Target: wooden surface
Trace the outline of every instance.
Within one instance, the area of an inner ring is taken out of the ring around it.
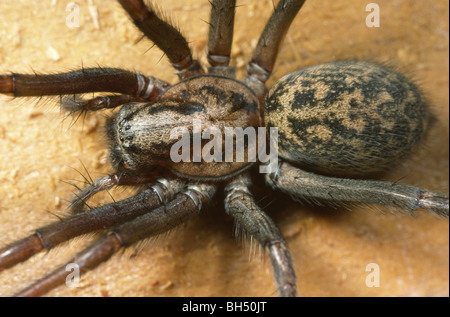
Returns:
[[[287,240],[295,265],[300,296],[449,296],[449,223],[420,209],[415,216],[388,213],[384,208],[353,208],[349,211],[288,204],[274,196],[265,198],[264,204],[272,203],[268,210]],[[379,0],[381,23],[380,28],[369,28],[365,25],[367,1],[331,1],[308,1],[295,20],[280,52],[276,68],[268,86],[283,75],[309,65],[335,60],[356,58],[387,62],[406,72],[421,84],[429,99],[437,120],[426,142],[405,162],[386,175],[386,179],[448,193],[449,158],[448,29],[448,1]],[[35,107],[36,99],[15,100],[0,97],[0,246],[25,236],[35,228],[56,220],[64,211],[74,189],[63,181],[83,179],[76,170],[84,172],[83,164],[94,179],[110,171],[102,128],[106,112],[91,114],[71,126],[71,118],[64,119],[55,102],[43,100]],[[156,240],[113,257],[109,262],[82,276],[80,288],[70,289],[63,286],[51,292],[49,296],[276,296],[270,261],[257,255],[249,262],[249,252],[233,236],[233,222],[220,210],[212,210]],[[116,2],[103,0],[80,1],[80,28],[70,29],[65,25],[67,1],[20,1],[6,0],[0,2],[0,72],[50,73],[98,65],[130,69],[175,82],[174,72],[160,51],[145,40],[135,43],[141,36]],[[75,239],[49,252],[42,252],[24,263],[0,273],[0,295],[8,296],[70,258],[95,238],[91,235]],[[272,1],[238,1],[233,51],[232,55],[240,77],[265,22],[272,10]],[[207,0],[165,0],[164,11],[182,30],[199,59],[204,62],[210,5]],[[380,270],[380,287],[366,287],[366,265],[377,263]],[[116,200],[129,196],[132,190],[117,190],[112,193]],[[89,3],[98,11],[98,29],[89,11]],[[110,202],[111,198],[105,195],[96,200],[97,204]]]

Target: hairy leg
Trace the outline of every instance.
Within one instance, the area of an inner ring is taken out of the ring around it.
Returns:
[[[241,175],[227,185],[226,190],[225,207],[227,213],[234,217],[237,231],[242,231],[257,240],[263,247],[268,249],[274,273],[277,286],[280,296],[287,297],[297,296],[295,280],[295,274],[290,254],[287,247],[286,243],[279,230],[273,221],[255,202],[248,188],[251,182],[248,175]]]
[[[374,203],[387,206],[392,206],[404,210],[412,212],[418,208],[423,208],[440,216],[449,218],[449,199],[448,195],[431,192],[425,189],[386,182],[368,180],[348,179],[332,177],[328,177],[304,171],[286,162],[282,162],[276,172],[267,175],[266,180],[273,187],[291,195],[294,198],[314,202],[328,201],[335,204],[344,203]]]
[[[255,91],[258,96],[261,97],[265,94],[265,83],[271,74],[277,57],[280,46],[293,20],[302,6],[305,0],[281,0],[277,5],[272,15],[266,25],[263,32],[260,37],[254,52],[252,58],[247,67],[247,74],[244,79],[244,82]]]
[[[134,196],[124,200],[92,209],[86,212],[72,215],[38,229],[28,237],[12,243],[0,249],[0,271],[6,269],[26,260],[37,253],[44,249],[48,250],[61,243],[80,235],[116,226],[121,223],[128,221],[140,215],[165,203],[170,195],[180,190],[183,184],[177,181],[167,182],[168,188],[161,182],[152,185],[138,194]]]
[[[147,201],[141,199],[135,202],[133,206],[127,206],[129,212],[136,210],[146,210],[148,212],[136,218],[117,227],[88,247],[79,253],[71,260],[16,295],[18,296],[39,296],[44,294],[66,281],[67,273],[66,268],[67,264],[75,264],[80,271],[83,272],[94,269],[100,264],[106,261],[114,254],[122,248],[129,246],[143,239],[163,233],[177,226],[201,211],[203,206],[211,200],[216,190],[214,185],[197,185],[189,187],[185,190],[176,194],[172,201],[166,205],[152,210],[153,206],[149,206]]]
[[[236,2],[235,0],[214,0],[211,4],[211,9],[208,45],[208,52],[207,57],[208,61],[211,66],[208,70],[211,73],[226,75],[230,77],[234,77],[234,68],[228,66],[229,64],[231,52],[231,48],[233,37],[234,21]]]
[[[160,18],[154,8],[146,6],[142,0],[120,0],[119,2],[128,13],[137,27],[141,30],[141,32],[157,45],[167,56],[178,73],[180,79],[202,74],[203,72],[198,62],[192,59],[192,55],[186,39],[183,36],[174,26]]]

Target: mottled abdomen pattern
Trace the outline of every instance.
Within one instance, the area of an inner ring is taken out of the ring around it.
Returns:
[[[283,77],[270,90],[265,101],[265,124],[269,127],[277,127],[279,134],[279,156],[316,172],[338,176],[359,177],[384,171],[410,152],[423,136],[428,118],[428,111],[424,98],[417,87],[403,75],[389,68],[374,63],[355,61],[342,61],[311,66]]]

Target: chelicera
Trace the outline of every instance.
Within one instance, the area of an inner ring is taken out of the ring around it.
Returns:
[[[0,254],[0,267],[4,269],[23,261],[43,249],[47,249],[78,235],[106,228],[112,228],[111,232],[77,256],[75,262],[83,269],[93,268],[120,249],[147,237],[161,233],[177,225],[207,206],[218,190],[224,190],[226,211],[235,219],[237,227],[257,240],[268,250],[275,273],[278,290],[282,296],[296,296],[295,275],[285,241],[274,223],[255,202],[248,188],[251,183],[250,173],[256,171],[254,163],[175,163],[169,159],[170,144],[167,132],[181,122],[191,124],[193,118],[201,119],[204,127],[219,122],[224,126],[257,127],[262,125],[279,128],[279,163],[276,171],[265,176],[269,185],[301,200],[337,203],[379,203],[410,210],[421,207],[448,218],[448,197],[422,189],[394,184],[367,180],[368,176],[381,172],[392,163],[402,158],[417,144],[426,128],[428,110],[419,90],[402,75],[382,66],[364,62],[338,62],[314,66],[289,75],[276,83],[268,94],[264,84],[272,70],[281,40],[304,1],[280,1],[249,63],[246,77],[241,82],[234,79],[233,69],[228,66],[230,53],[235,2],[231,1],[215,1],[212,5],[208,58],[211,67],[206,75],[199,64],[192,59],[186,41],[173,27],[162,21],[140,1],[120,1],[140,29],[163,50],[177,71],[181,82],[172,86],[156,78],[110,68],[86,69],[58,75],[5,75],[0,78],[1,92],[19,96],[70,95],[88,92],[109,92],[121,94],[63,104],[71,112],[90,111],[122,106],[118,113],[107,122],[107,132],[111,145],[111,162],[117,172],[99,179],[76,195],[71,206],[76,214],[37,230],[35,234],[5,247]],[[82,212],[87,200],[98,192],[120,185],[147,185],[146,189],[130,199]],[[65,265],[23,291],[20,295],[39,295],[65,281]],[[146,130],[140,127],[157,124],[163,128]]]

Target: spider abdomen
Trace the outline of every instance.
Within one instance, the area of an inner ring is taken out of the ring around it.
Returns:
[[[342,61],[311,66],[285,76],[278,81],[269,92],[265,101],[265,118],[266,126],[279,128],[279,156],[317,172],[339,176],[360,176],[382,172],[409,153],[422,137],[426,128],[428,112],[424,98],[417,87],[403,75],[389,68],[374,63],[355,61]]]

